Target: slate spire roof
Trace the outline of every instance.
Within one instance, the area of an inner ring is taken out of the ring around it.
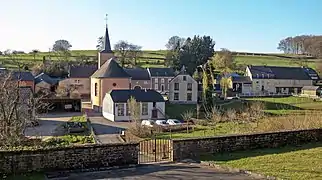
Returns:
[[[127,73],[124,70],[115,60],[115,58],[111,58],[102,65],[91,77],[94,78],[130,78],[131,76]]]
[[[113,53],[112,49],[111,51],[111,46],[110,41],[108,29],[107,24],[106,27],[104,39],[103,50],[99,52],[104,53]]]

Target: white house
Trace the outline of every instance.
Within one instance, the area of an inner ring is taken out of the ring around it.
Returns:
[[[165,103],[164,99],[161,94],[154,90],[132,89],[130,90],[126,89],[115,89],[106,94],[103,100],[103,116],[107,119],[113,121],[131,121],[130,111],[127,102],[133,96],[140,105],[141,113],[141,119],[165,119]]]
[[[198,82],[186,72],[185,68],[183,66],[183,68],[179,74],[178,74],[170,81],[169,86],[169,96],[168,98],[170,103],[192,104],[196,104],[198,100]]]

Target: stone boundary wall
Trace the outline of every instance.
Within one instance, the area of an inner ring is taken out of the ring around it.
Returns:
[[[202,138],[180,139],[173,139],[173,161],[179,161],[185,159],[199,159],[199,154],[210,153],[214,153],[229,152],[243,150],[265,148],[272,148],[279,147],[287,145],[297,145],[312,142],[322,142],[322,129],[310,129],[306,130],[286,131],[277,132],[252,134],[239,135],[225,136]]]
[[[35,171],[49,171],[68,170],[83,169],[98,168],[118,166],[124,166],[134,164],[138,164],[138,143],[123,143],[121,144],[100,144],[76,146],[45,149],[32,150],[10,151],[0,151],[0,173],[19,173]]]

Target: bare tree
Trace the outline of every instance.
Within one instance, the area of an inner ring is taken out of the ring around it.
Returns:
[[[97,42],[96,49],[100,51],[103,50],[104,46],[104,38],[105,37],[101,36],[99,38],[98,36]]]
[[[118,51],[120,55],[120,59],[122,67],[124,67],[126,57],[127,57],[129,50],[128,52],[130,45],[127,41],[120,40],[122,41],[117,42],[114,47],[114,49]]]
[[[134,97],[131,97],[127,102],[128,109],[127,114],[128,115],[131,117],[131,122],[132,120],[135,124],[140,126],[141,116],[141,110],[140,106],[141,108],[139,101],[138,103]]]
[[[34,49],[34,51],[33,49],[31,53],[32,53],[35,61],[36,57],[36,56],[40,51],[36,49]]]
[[[142,50],[141,52],[142,47],[137,45],[131,44],[129,46],[129,58],[131,59],[132,63],[132,64],[136,66],[137,65],[137,61],[138,57],[142,54]]]

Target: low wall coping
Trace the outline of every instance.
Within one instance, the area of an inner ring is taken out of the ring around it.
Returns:
[[[312,129],[303,129],[291,130],[277,131],[261,133],[250,133],[242,134],[226,135],[218,136],[200,137],[192,137],[176,139],[172,139],[173,142],[184,141],[202,140],[218,139],[221,138],[238,138],[251,136],[262,135],[267,135],[283,133],[287,133],[294,132],[294,133],[299,132],[306,132],[318,130],[321,130],[322,133],[322,128],[314,128]]]
[[[12,154],[31,153],[38,153],[52,151],[72,150],[82,149],[93,148],[115,147],[118,146],[137,146],[140,144],[137,142],[123,142],[123,143],[105,144],[91,144],[73,145],[69,146],[51,147],[35,147],[34,149],[8,150],[0,150],[0,156],[4,154]]]

